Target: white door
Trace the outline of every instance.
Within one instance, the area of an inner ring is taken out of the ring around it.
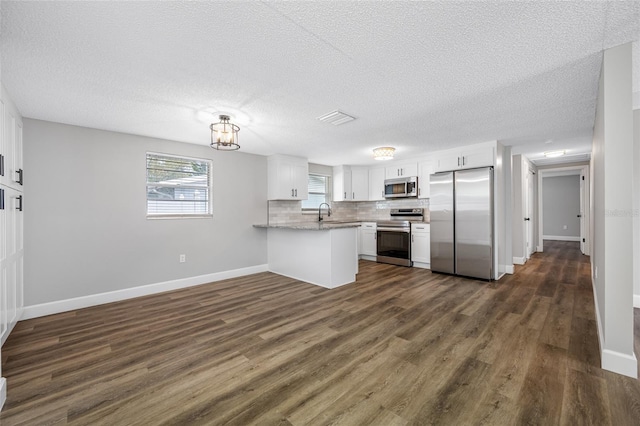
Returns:
[[[535,177],[532,171],[530,169],[527,173],[526,182],[525,212],[525,231],[526,249],[525,251],[526,259],[530,258],[534,251],[534,228],[533,224],[534,214],[534,187],[533,185]]]

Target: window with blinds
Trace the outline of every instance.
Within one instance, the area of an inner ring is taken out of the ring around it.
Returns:
[[[211,160],[152,153],[147,153],[146,160],[147,217],[200,217],[211,216],[212,212],[211,202],[212,182],[211,176],[212,164]]]
[[[330,185],[328,176],[313,174],[308,174],[308,200],[302,200],[302,210],[317,210],[320,204],[324,202],[330,203],[331,198]]]

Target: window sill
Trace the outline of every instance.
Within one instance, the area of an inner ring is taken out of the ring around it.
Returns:
[[[214,215],[210,214],[206,214],[208,215],[147,215],[147,219],[150,220],[154,220],[175,219],[212,219]]]

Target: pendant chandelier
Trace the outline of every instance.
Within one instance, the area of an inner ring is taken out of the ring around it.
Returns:
[[[380,160],[380,161],[393,159],[395,148],[391,147],[380,147],[373,150],[373,156],[375,160]]]
[[[211,132],[211,141],[210,145],[212,149],[227,151],[232,151],[237,150],[241,147],[238,143],[238,133],[240,129],[237,125],[230,123],[230,117],[227,115],[219,115],[220,122],[211,124],[210,126]]]

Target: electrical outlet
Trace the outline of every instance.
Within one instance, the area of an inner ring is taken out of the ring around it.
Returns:
[[[179,258],[179,262],[181,263],[185,263],[186,261],[186,255],[184,254],[180,254]]]

